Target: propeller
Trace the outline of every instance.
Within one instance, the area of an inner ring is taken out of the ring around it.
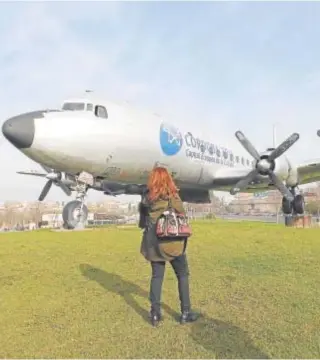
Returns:
[[[292,201],[294,198],[292,194],[274,172],[275,166],[275,160],[283,154],[299,139],[299,133],[294,133],[290,136],[268,155],[260,155],[256,149],[240,130],[235,133],[236,137],[242,145],[252,157],[256,160],[255,169],[254,169],[242,179],[230,190],[230,194],[234,195],[243,189],[247,188],[248,185],[259,175],[269,176],[270,179],[274,185],[282,194],[285,197],[289,200]]]
[[[69,187],[62,181],[62,176],[61,172],[56,171],[44,165],[40,164],[42,168],[47,172],[45,173],[35,172],[28,172],[18,171],[17,173],[26,175],[30,175],[35,176],[47,178],[48,180],[42,190],[38,199],[38,201],[43,201],[52,187],[52,184],[54,184],[62,189],[66,195],[70,196],[71,195],[71,191]]]

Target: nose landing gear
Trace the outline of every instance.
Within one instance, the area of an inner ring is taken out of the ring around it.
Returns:
[[[84,203],[88,187],[86,184],[81,183],[77,183],[76,188],[77,195],[75,200],[69,202],[65,205],[63,209],[62,216],[64,223],[64,228],[71,229],[84,229],[88,216],[88,208]]]
[[[64,223],[64,227],[68,229],[80,229],[84,228],[87,220],[88,215],[88,211],[87,206],[80,201],[78,200],[73,200],[65,205],[63,209],[62,215]]]

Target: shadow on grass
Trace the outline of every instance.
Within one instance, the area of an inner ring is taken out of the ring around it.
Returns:
[[[215,358],[227,358],[268,359],[268,356],[253,345],[252,341],[245,331],[237,327],[219,320],[211,319],[202,315],[200,319],[191,325],[191,336],[193,340],[210,352],[215,354]],[[109,273],[105,271],[87,264],[80,264],[80,272],[88,279],[95,281],[107,291],[120,295],[130,307],[146,321],[149,321],[149,312],[138,304],[133,296],[139,296],[143,298],[148,298],[149,293],[137,285],[124,279],[117,274]],[[172,309],[167,304],[162,304],[162,308],[172,317],[177,320],[180,315]]]
[[[91,280],[95,281],[104,288],[107,292],[112,292],[121,296],[129,306],[139,314],[145,321],[149,321],[149,312],[138,304],[138,302],[134,299],[134,295],[139,296],[143,298],[148,298],[149,293],[137,285],[131,282],[124,279],[120,276],[116,274],[110,273],[100,269],[87,264],[80,264],[80,270],[85,277]],[[162,308],[171,316],[176,319],[178,319],[178,313],[176,312],[167,305],[162,303]]]
[[[246,332],[240,328],[228,323],[202,316],[197,322],[192,324],[191,333],[193,340],[210,352],[215,354],[215,358],[234,359],[269,359],[269,357],[254,345],[252,341]]]

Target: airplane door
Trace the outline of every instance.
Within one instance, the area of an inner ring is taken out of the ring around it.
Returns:
[[[192,184],[197,184],[201,181],[203,169],[203,164],[201,159],[187,157],[187,155],[180,163],[178,168],[179,170],[179,179],[180,179],[185,182]]]

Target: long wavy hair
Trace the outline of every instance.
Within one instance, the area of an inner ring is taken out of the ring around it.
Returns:
[[[178,191],[179,191],[167,169],[162,167],[155,167],[151,172],[149,176],[148,183],[148,188],[149,192],[148,196],[151,201],[156,200],[160,198],[166,199],[178,196]]]

